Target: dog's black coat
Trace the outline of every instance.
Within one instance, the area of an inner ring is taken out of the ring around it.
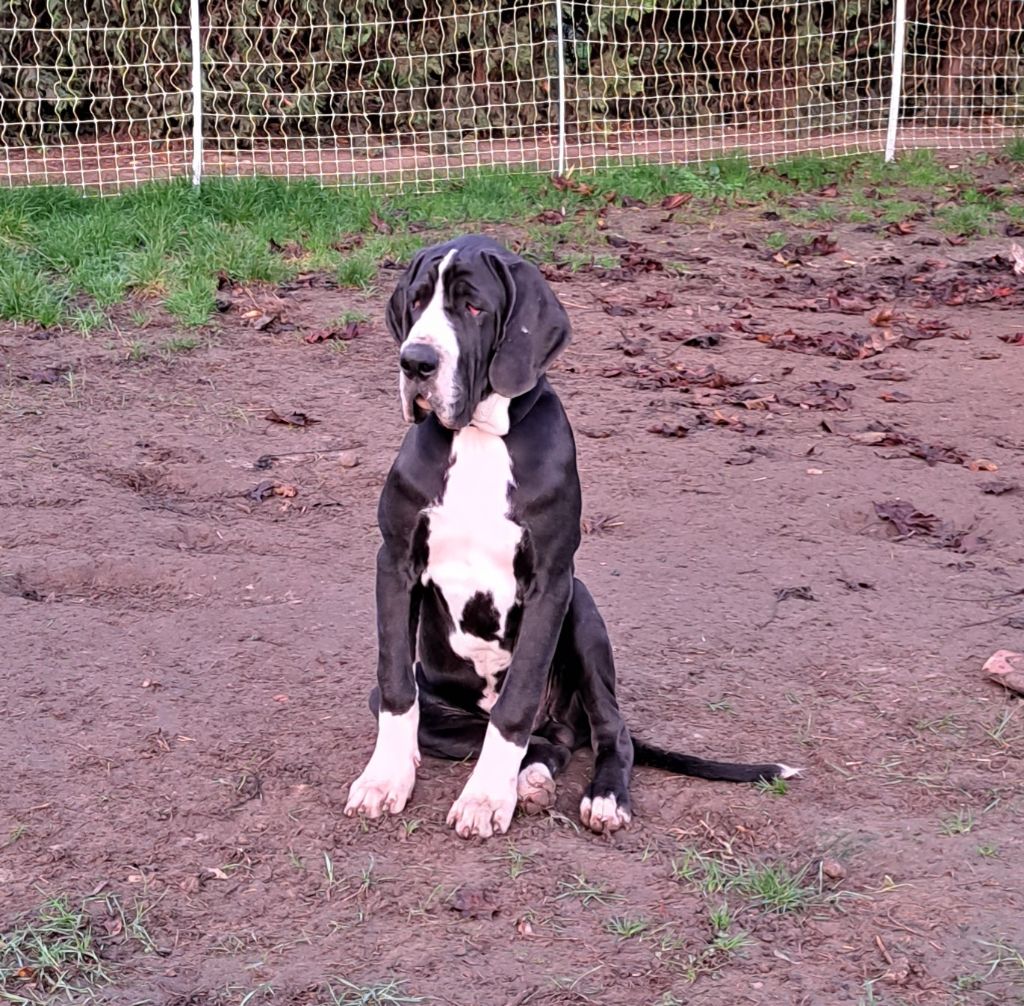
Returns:
[[[586,798],[613,797],[622,820],[592,824],[595,830],[611,830],[629,819],[629,777],[634,761],[705,778],[741,781],[772,778],[784,772],[781,765],[720,763],[664,751],[632,740],[616,702],[613,656],[606,627],[588,590],[574,575],[574,555],[580,543],[581,496],[573,435],[565,411],[543,372],[569,341],[570,325],[564,310],[537,268],[486,238],[467,237],[420,252],[390,299],[387,316],[392,333],[401,345],[434,293],[439,264],[454,250],[443,277],[445,311],[458,342],[457,386],[444,423],[423,408],[417,392],[432,381],[438,359],[421,346],[403,362],[407,413],[414,420],[384,486],[377,515],[384,542],[378,555],[376,593],[379,643],[378,683],[370,707],[399,716],[419,702],[419,746],[428,755],[459,759],[480,754],[489,721],[507,741],[526,747],[523,766],[542,762],[554,777],[565,767],[574,749],[591,746],[595,752],[594,774]],[[471,424],[479,402],[495,393],[511,399],[505,445],[516,477],[508,495],[508,518],[523,530],[514,558],[515,604],[501,613],[484,585],[460,611],[451,611],[440,587],[423,577],[431,554],[430,507],[444,498],[455,432]],[[496,676],[497,699],[488,713],[480,705],[484,684],[473,663],[455,653],[450,642],[455,627],[482,640],[496,641],[512,656],[507,671]]]

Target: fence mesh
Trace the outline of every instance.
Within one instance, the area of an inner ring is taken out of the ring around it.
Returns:
[[[761,162],[804,152],[840,154],[884,149],[892,85],[896,0],[434,0],[205,0],[199,6],[203,171],[207,175],[277,174],[339,184],[409,180],[426,185],[485,166],[547,170],[636,161],[691,162],[738,150]],[[0,11],[0,183],[60,183],[106,190],[191,172],[193,106],[189,0],[6,0]],[[1024,131],[1024,0],[906,0],[905,60],[900,82],[898,147],[986,148]]]

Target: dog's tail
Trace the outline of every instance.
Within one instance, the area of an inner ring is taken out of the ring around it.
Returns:
[[[800,770],[782,763],[763,763],[755,764],[720,762],[680,753],[667,751],[639,740],[633,736],[634,758],[635,764],[662,769],[674,773],[710,780],[741,782],[771,781],[778,778],[789,778],[799,774]]]

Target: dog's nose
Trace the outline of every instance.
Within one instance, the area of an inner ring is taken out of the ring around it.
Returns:
[[[402,350],[400,357],[400,366],[408,378],[427,378],[434,374],[439,364],[439,357],[437,351],[431,346],[421,343],[413,343]]]

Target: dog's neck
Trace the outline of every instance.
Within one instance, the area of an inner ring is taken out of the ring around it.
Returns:
[[[511,427],[523,419],[530,411],[548,385],[546,378],[542,377],[533,388],[513,400],[493,392],[485,397],[475,409],[469,425],[483,432],[503,437],[507,435]]]
[[[503,437],[508,434],[510,426],[509,410],[512,400],[496,393],[491,393],[478,404],[469,425],[483,432]]]

